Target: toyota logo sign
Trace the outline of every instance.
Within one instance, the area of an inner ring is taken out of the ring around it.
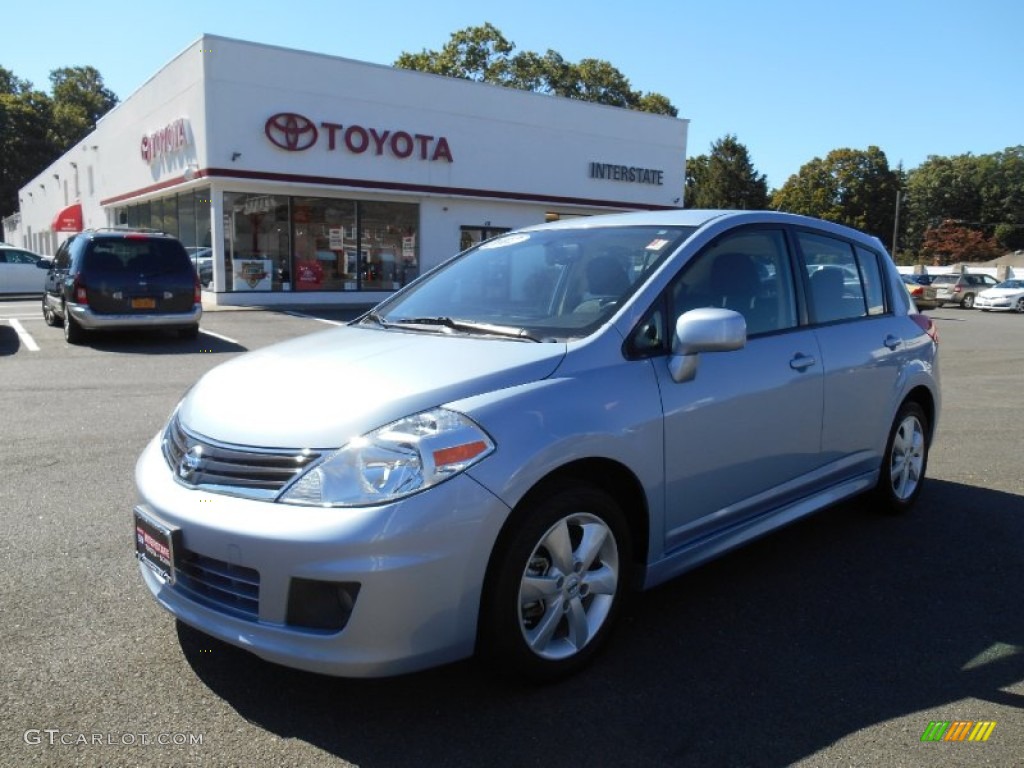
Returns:
[[[265,123],[265,134],[272,143],[281,148],[290,151],[302,151],[308,149],[316,143],[318,138],[318,131],[314,123],[304,116],[294,113],[279,113],[270,117]]]

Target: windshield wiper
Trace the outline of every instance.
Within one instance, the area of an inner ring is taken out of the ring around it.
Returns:
[[[390,321],[384,325],[416,325],[439,326],[456,331],[520,339],[526,341],[540,342],[539,340],[530,334],[528,330],[517,327],[484,323],[455,319],[445,316],[437,316],[433,317],[424,317],[402,318]]]
[[[370,310],[361,318],[359,322],[362,323],[369,321],[374,323],[384,328],[389,327],[389,324],[385,322],[376,310]]]

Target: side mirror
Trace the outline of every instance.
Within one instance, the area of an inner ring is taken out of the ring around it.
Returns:
[[[49,271],[53,264],[53,260],[45,257],[36,261],[37,268],[42,269]]]
[[[694,379],[696,375],[700,353],[730,351],[744,348],[746,341],[746,323],[743,315],[731,310],[707,307],[691,310],[680,316],[676,323],[672,353],[669,359],[669,370],[674,381],[680,383]]]

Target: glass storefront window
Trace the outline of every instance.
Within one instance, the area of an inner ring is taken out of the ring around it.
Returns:
[[[177,195],[178,236],[185,248],[193,248],[197,246],[196,226],[196,214],[193,193]]]
[[[385,202],[359,202],[361,271],[361,288],[365,290],[395,290],[419,275],[418,240],[417,236],[419,208],[416,204]]]
[[[195,189],[192,195],[194,201],[195,219],[195,229],[196,245],[203,247],[212,247],[211,208],[212,201],[210,187]]]
[[[357,286],[357,255],[358,247],[356,209],[356,201],[324,198],[301,197],[292,199],[292,215],[294,268],[292,272],[292,289],[301,291],[312,290],[355,290]]]
[[[228,290],[239,291],[264,290],[282,290],[286,283],[290,288],[289,198],[283,196],[240,193],[224,193],[225,236],[225,253],[227,262]]]

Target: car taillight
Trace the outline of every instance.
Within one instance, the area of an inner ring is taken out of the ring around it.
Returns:
[[[197,276],[194,280],[194,303],[200,304],[202,300],[201,291],[201,284]]]
[[[919,286],[914,286],[910,292],[912,297],[916,298],[920,297],[923,293],[923,288]]]
[[[954,287],[953,291],[954,293],[958,293],[962,291],[963,290],[961,286],[958,285]]]
[[[939,340],[937,327],[929,316],[922,314],[916,313],[909,316],[937,345]]]
[[[83,305],[88,305],[88,296],[85,284],[80,275],[75,277],[72,287],[72,294],[76,303]]]

